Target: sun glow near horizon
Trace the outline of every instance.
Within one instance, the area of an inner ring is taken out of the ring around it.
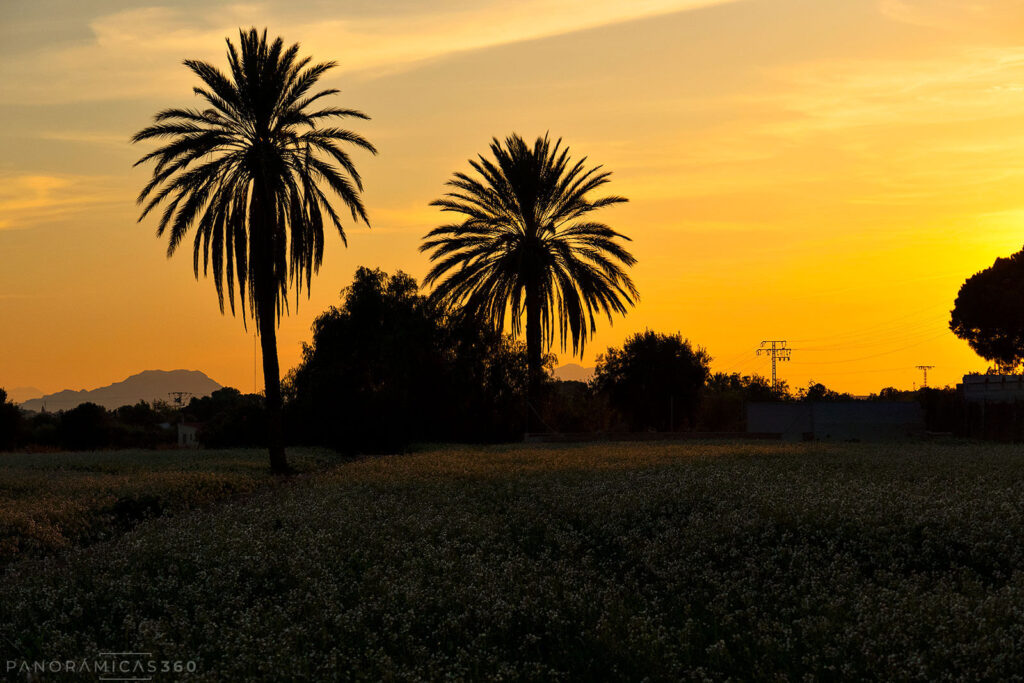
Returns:
[[[597,217],[631,237],[640,302],[626,317],[600,323],[580,362],[592,366],[596,355],[641,329],[681,333],[711,353],[713,370],[770,373],[769,365],[753,353],[761,339],[787,339],[796,350],[779,375],[795,388],[814,380],[858,395],[921,381],[915,365],[930,364],[929,384],[948,384],[987,365],[948,331],[949,310],[964,279],[1024,244],[1024,8],[1008,1],[823,3],[810,0],[750,0],[743,2],[533,3],[524,8],[503,3],[438,2],[404,6],[388,15],[374,3],[356,3],[346,10],[307,10],[287,4],[184,3],[173,8],[130,5],[107,10],[54,1],[46,4],[10,3],[1,8],[5,69],[0,74],[0,134],[5,151],[0,168],[0,320],[0,387],[35,386],[45,391],[106,385],[146,368],[197,368],[224,384],[252,390],[252,340],[239,321],[220,315],[211,281],[193,281],[189,254],[168,260],[149,220],[137,225],[134,198],[147,178],[130,164],[145,151],[127,141],[160,107],[196,105],[182,58],[193,57],[224,65],[223,39],[253,24],[303,45],[303,54],[340,63],[325,84],[342,89],[337,104],[366,111],[373,120],[351,126],[380,148],[380,156],[357,155],[372,229],[347,224],[348,249],[330,235],[321,273],[278,332],[282,370],[295,366],[313,318],[336,300],[359,264],[423,276],[430,266],[417,249],[424,234],[444,220],[428,203],[444,193],[444,182],[497,136],[561,136],[574,154],[613,171],[609,191],[631,199]]]

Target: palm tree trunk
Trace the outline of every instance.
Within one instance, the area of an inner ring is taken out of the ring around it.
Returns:
[[[259,266],[253,295],[258,297],[257,322],[261,343],[265,389],[264,399],[267,416],[267,438],[271,472],[278,474],[286,474],[291,472],[286,460],[283,430],[283,406],[280,379],[280,371],[276,345],[277,309],[277,281],[274,275],[274,269],[276,229],[274,213],[270,210],[274,202],[267,201],[268,193],[264,174],[258,174],[250,197],[250,234],[253,241],[251,256]]]
[[[541,308],[540,293],[536,287],[529,286],[526,295],[526,334],[528,365],[528,408],[527,431],[539,431],[541,422],[538,418],[543,378],[542,347],[541,316]]]
[[[276,307],[272,304],[260,306],[260,318],[258,322],[261,345],[265,386],[265,405],[267,413],[267,439],[271,471],[278,474],[290,473],[285,453],[283,429],[283,408],[278,357],[276,345]]]

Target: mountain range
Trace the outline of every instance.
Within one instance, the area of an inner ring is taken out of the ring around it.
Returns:
[[[147,370],[110,385],[91,390],[66,390],[22,402],[21,407],[27,410],[36,411],[46,410],[52,412],[72,409],[85,402],[92,402],[109,409],[144,401],[151,403],[156,400],[169,401],[169,392],[185,392],[197,397],[206,396],[223,387],[200,371],[179,369],[170,371],[156,370]]]
[[[41,391],[28,387],[11,390],[8,399],[29,411],[51,411],[70,410],[85,402],[95,403],[109,409],[144,401],[151,403],[157,400],[170,401],[170,392],[185,392],[197,397],[206,396],[223,387],[200,371],[179,369],[170,371],[158,370],[147,370],[110,385],[90,390],[65,390],[40,397]],[[558,380],[589,382],[593,377],[595,368],[569,363],[555,369],[554,374]],[[36,396],[25,401],[19,398]]]

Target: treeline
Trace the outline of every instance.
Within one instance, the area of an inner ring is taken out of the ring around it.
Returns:
[[[486,322],[446,310],[421,293],[417,281],[406,274],[360,268],[339,303],[315,319],[311,343],[304,345],[301,361],[284,379],[286,436],[292,445],[321,445],[348,452],[393,452],[418,442],[493,442],[519,440],[526,431],[582,432],[744,432],[745,406],[752,401],[845,400],[852,398],[815,382],[794,392],[782,381],[775,389],[764,376],[711,372],[709,352],[677,334],[660,334],[647,329],[599,356],[593,380],[587,383],[553,379],[554,355],[544,358],[547,380],[537,401],[528,401],[528,354],[524,344],[494,331]],[[0,402],[0,449],[27,447],[73,449],[169,447],[177,443],[177,422],[197,427],[199,442],[208,447],[266,446],[263,397],[226,388],[179,408],[163,403],[140,403],[110,411],[91,403],[60,413],[27,414],[4,400]],[[923,401],[931,429],[955,422],[955,391],[905,392],[885,388],[875,399]]]
[[[519,440],[526,431],[586,432],[593,431],[742,431],[745,402],[784,397],[759,376],[711,375],[709,354],[677,334],[639,333],[599,358],[594,379],[590,383],[557,381],[553,378],[554,356],[544,358],[547,379],[538,401],[528,401],[528,357],[526,345],[494,331],[483,321],[448,311],[421,293],[416,280],[405,274],[360,268],[338,307],[331,308],[314,321],[312,342],[304,347],[301,363],[285,378],[285,423],[290,442],[363,452],[392,451],[416,442],[438,441],[479,442]]]
[[[8,402],[6,392],[0,388],[0,451],[26,447],[57,450],[89,450],[109,448],[154,448],[173,445],[177,440],[176,432],[164,425],[175,419],[173,410],[165,404],[152,405],[144,401],[110,410],[93,403],[85,403],[66,411],[37,413],[27,412]]]
[[[197,427],[201,443],[210,447],[263,446],[265,415],[262,396],[244,395],[234,388],[223,388],[206,397],[193,399],[184,409],[159,401],[152,403],[144,401],[110,410],[94,403],[83,403],[73,409],[56,412],[27,412],[6,401],[6,392],[0,388],[0,451],[27,448],[50,450],[89,450],[119,448],[169,448],[178,445],[178,423]]]

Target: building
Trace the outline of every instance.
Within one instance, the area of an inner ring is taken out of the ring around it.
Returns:
[[[1021,443],[1024,439],[1024,378],[1020,375],[972,374],[963,376],[963,382],[956,387],[962,401],[960,421],[962,434],[967,437],[995,441]]]
[[[968,403],[1008,403],[1020,401],[1024,401],[1024,375],[967,374],[963,378],[963,382],[956,387]]]
[[[747,433],[779,434],[783,440],[866,441],[888,441],[909,439],[923,436],[925,432],[925,418],[923,408],[916,402],[872,401],[833,401],[827,402],[773,402],[751,403],[747,405]]]
[[[199,448],[198,433],[199,425],[196,423],[177,423],[178,445],[179,448]]]

